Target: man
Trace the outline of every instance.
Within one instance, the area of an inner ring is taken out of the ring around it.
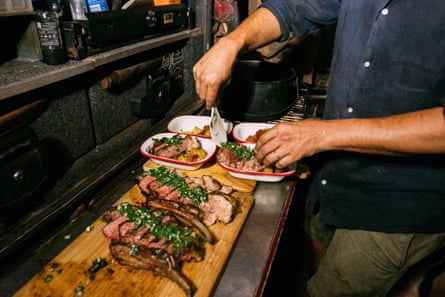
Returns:
[[[214,45],[193,68],[197,93],[209,107],[215,104],[218,93],[230,79],[232,67],[239,53],[252,50],[276,40],[286,40],[291,32],[298,38],[319,26],[337,23],[336,36],[326,105],[323,120],[309,119],[292,123],[281,123],[261,136],[256,146],[257,158],[264,163],[284,167],[303,158],[321,153],[327,160],[314,178],[307,199],[307,208],[311,221],[311,234],[317,242],[328,249],[317,271],[308,283],[309,296],[386,296],[391,288],[408,268],[444,246],[445,242],[445,54],[445,12],[442,0],[373,0],[286,0],[278,1],[269,0],[247,18],[237,29]]]

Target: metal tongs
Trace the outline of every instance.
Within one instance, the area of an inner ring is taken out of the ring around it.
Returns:
[[[222,119],[218,111],[217,107],[213,106],[211,109],[210,126],[210,132],[212,141],[218,146],[220,147],[222,143],[228,142],[227,141],[227,133]]]

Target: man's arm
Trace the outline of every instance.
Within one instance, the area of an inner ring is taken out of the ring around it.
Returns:
[[[442,107],[435,108],[386,117],[373,119],[355,119],[333,122],[329,130],[332,132],[338,129],[344,130],[345,132],[334,133],[338,136],[332,135],[326,139],[326,145],[332,149],[389,155],[432,154],[445,154],[445,123],[443,109]]]
[[[267,8],[259,8],[248,17],[232,32],[217,42],[195,65],[193,70],[196,91],[200,99],[206,100],[206,106],[209,107],[215,105],[218,93],[223,86],[229,81],[234,63],[239,53],[250,51],[276,40],[281,36],[280,26],[274,15]]]
[[[303,158],[308,157],[320,152],[337,150],[382,155],[407,156],[426,154],[445,154],[445,122],[443,106],[429,109],[391,116],[378,118],[323,120],[309,119],[292,123],[281,123],[269,130],[261,136],[256,145],[257,158],[267,164],[271,164],[277,162],[277,166],[284,167]]]

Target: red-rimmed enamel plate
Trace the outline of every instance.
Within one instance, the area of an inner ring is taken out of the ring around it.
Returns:
[[[196,128],[203,129],[205,125],[210,125],[210,116],[203,116],[185,115],[183,116],[179,116],[174,118],[168,123],[167,127],[167,131],[171,133],[177,133],[186,134],[203,138],[211,138],[210,134],[208,135],[196,134],[190,133]],[[233,126],[233,122],[223,119],[223,125],[228,135],[232,132]]]
[[[198,161],[192,162],[181,161],[174,159],[167,158],[154,155],[149,153],[150,149],[153,145],[156,139],[161,139],[165,137],[170,138],[179,133],[173,133],[167,132],[165,133],[161,133],[154,135],[146,140],[140,147],[139,152],[144,156],[151,159],[156,163],[163,166],[168,166],[173,167],[178,169],[189,170],[195,170],[199,168],[211,159],[215,155],[217,147],[210,139],[204,138],[198,138],[201,144],[202,149],[206,150],[207,156],[203,159]]]
[[[256,136],[256,133],[260,130],[269,129],[276,125],[274,124],[269,123],[251,122],[241,122],[243,123],[236,124],[233,129],[232,132],[232,136],[235,141],[241,143],[253,143],[246,140],[250,136]]]
[[[296,165],[290,166],[288,171],[277,173],[273,173],[254,171],[248,171],[234,168],[227,165],[217,160],[217,164],[223,168],[223,169],[227,170],[229,174],[236,178],[252,180],[264,182],[277,182],[282,180],[286,177],[291,176],[296,173]]]

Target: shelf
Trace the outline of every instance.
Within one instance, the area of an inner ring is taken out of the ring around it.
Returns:
[[[118,48],[97,54],[89,57],[85,59],[91,61],[94,65],[94,67],[98,67],[105,64],[119,60],[123,58],[141,53],[145,51],[153,49],[159,47],[182,40],[188,39],[196,32],[200,32],[200,29],[193,29],[191,30],[186,30],[157,37],[131,44],[122,46]]]
[[[82,60],[70,60],[66,63],[59,65],[47,65],[40,61],[11,61],[0,66],[0,100],[2,100],[31,91],[38,88],[91,71],[100,66],[109,63],[159,47],[182,40],[188,39],[194,34],[202,30],[198,28],[196,29],[186,30],[140,41],[114,49],[90,56]]]
[[[47,65],[39,61],[35,61],[19,63],[11,67],[10,66],[6,67],[4,66],[0,67],[0,100],[2,100],[31,91],[38,88],[90,71],[94,69],[94,63],[88,60],[76,61],[71,60],[62,65],[53,66]]]

